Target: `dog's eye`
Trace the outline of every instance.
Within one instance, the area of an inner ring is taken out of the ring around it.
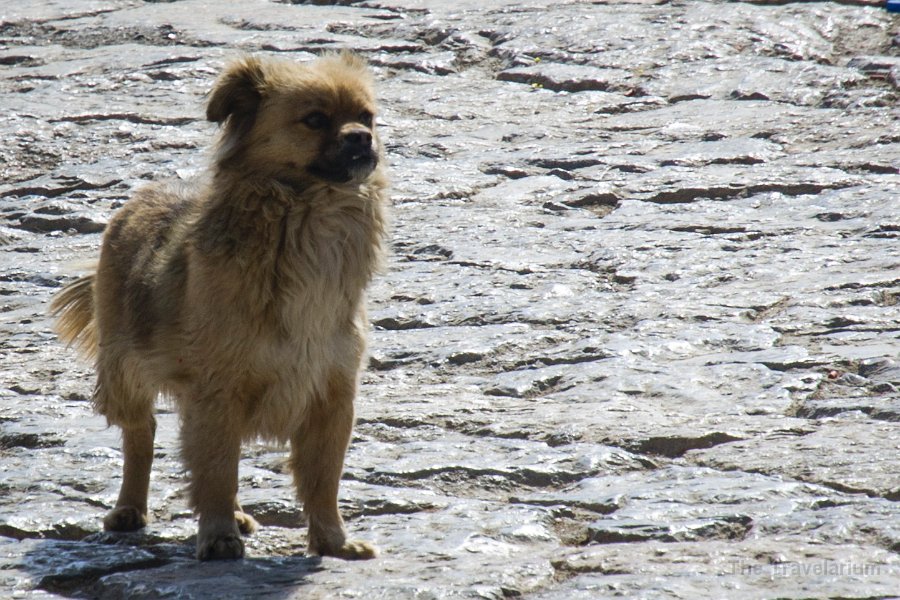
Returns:
[[[367,127],[372,127],[374,120],[374,114],[368,111],[364,111],[358,116],[359,123]]]
[[[318,130],[327,128],[330,124],[330,120],[327,115],[320,111],[316,111],[307,115],[301,119],[302,123],[311,129]]]

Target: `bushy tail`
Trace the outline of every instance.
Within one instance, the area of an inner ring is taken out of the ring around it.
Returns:
[[[67,285],[53,298],[50,307],[51,315],[58,317],[55,328],[61,340],[69,346],[74,346],[85,355],[89,357],[95,357],[97,350],[97,336],[94,318],[94,298],[93,294],[94,274],[90,274],[82,277]]]

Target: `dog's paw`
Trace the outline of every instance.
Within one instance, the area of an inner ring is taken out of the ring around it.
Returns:
[[[377,557],[377,548],[373,545],[367,542],[359,540],[349,540],[332,555],[347,560],[367,560]]]
[[[147,514],[135,507],[131,506],[119,506],[111,510],[104,518],[103,522],[105,531],[122,532],[129,532],[136,531],[143,528],[147,525]]]
[[[256,532],[259,526],[258,522],[250,515],[243,512],[235,511],[235,518],[239,530],[242,535],[249,535]]]
[[[239,559],[244,557],[244,545],[239,535],[231,533],[215,535],[205,537],[198,537],[197,548],[197,558],[202,561],[211,560],[234,559]]]
[[[333,547],[314,545],[310,546],[310,553],[323,556],[332,556],[346,560],[366,560],[375,558],[378,554],[377,548],[373,545],[367,542],[359,540],[345,540],[342,545]]]

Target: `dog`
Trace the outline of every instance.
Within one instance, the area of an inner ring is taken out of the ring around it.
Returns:
[[[338,507],[338,487],[354,421],[354,403],[366,340],[365,288],[382,263],[388,201],[383,149],[375,128],[376,105],[371,74],[361,57],[345,51],[300,64],[246,56],[226,67],[207,98],[206,117],[222,127],[208,175],[200,182],[153,184],[135,193],[112,217],[105,232],[96,272],[75,280],[56,295],[51,305],[61,340],[82,349],[96,360],[97,380],[93,400],[96,410],[123,431],[124,478],[115,507],[103,518],[106,531],[135,531],[147,525],[149,484],[155,431],[154,400],[161,394],[173,399],[181,420],[181,454],[189,475],[189,499],[198,517],[197,557],[201,560],[241,558],[245,553],[241,535],[256,530],[256,520],[242,511],[236,499],[241,443],[258,438],[291,444],[289,463],[308,524],[308,553],[363,560],[377,555],[373,544],[348,539]]]

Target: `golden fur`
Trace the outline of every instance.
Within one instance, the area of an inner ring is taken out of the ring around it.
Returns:
[[[292,443],[291,464],[299,498],[308,517],[310,553],[369,559],[376,553],[371,544],[347,540],[337,505],[338,486],[353,423],[353,404],[365,343],[364,289],[380,263],[385,226],[386,184],[380,145],[374,127],[375,104],[370,76],[362,60],[346,52],[301,65],[247,58],[228,66],[213,88],[207,106],[207,118],[224,126],[209,177],[202,183],[155,185],[141,190],[113,216],[105,234],[97,271],[66,286],[52,301],[61,339],[96,356],[97,382],[94,400],[97,411],[123,430],[124,478],[117,505],[103,520],[107,530],[127,531],[142,528],[147,522],[147,498],[155,428],[153,405],[160,392],[175,399],[181,418],[182,455],[191,477],[190,500],[199,516],[198,559],[237,558],[244,554],[240,535],[256,528],[252,518],[240,511],[236,499],[240,442],[258,437]]]

